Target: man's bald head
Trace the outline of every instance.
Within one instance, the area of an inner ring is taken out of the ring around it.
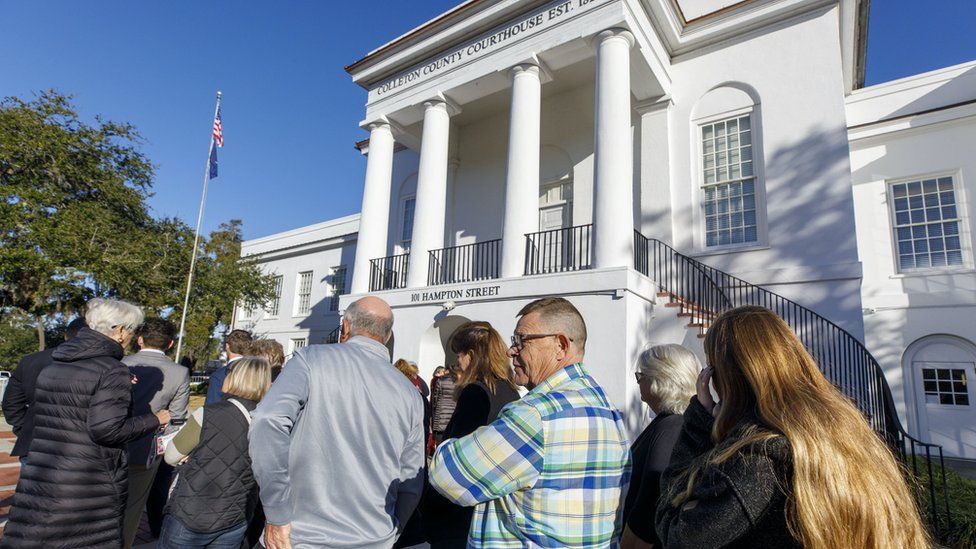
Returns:
[[[382,299],[371,296],[367,296],[354,302],[346,309],[343,320],[348,322],[348,332],[350,336],[363,336],[371,338],[385,344],[390,338],[392,334],[393,314],[389,305]]]

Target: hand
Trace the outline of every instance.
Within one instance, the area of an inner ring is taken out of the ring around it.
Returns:
[[[264,545],[266,549],[291,549],[292,546],[290,540],[291,524],[277,525],[267,523],[265,528],[264,539]]]
[[[130,374],[130,383],[133,385],[137,384],[138,380],[137,376],[134,374]]]
[[[171,418],[171,413],[167,410],[162,410],[154,414],[159,422],[161,428],[166,426],[170,422]]]
[[[710,391],[709,386],[713,373],[713,368],[705,368],[700,373],[696,383],[698,400],[708,413],[713,413],[716,406]]]

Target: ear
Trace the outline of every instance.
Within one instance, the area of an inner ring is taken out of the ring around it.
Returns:
[[[137,344],[140,348],[144,347],[144,341],[142,336],[139,336],[137,339]]]
[[[166,349],[167,350],[171,349],[173,347],[174,343],[174,341],[170,341]],[[141,344],[141,337],[140,339],[140,346]]]
[[[560,359],[564,358],[570,354],[571,347],[572,343],[570,339],[564,334],[561,333],[556,336],[560,349]]]

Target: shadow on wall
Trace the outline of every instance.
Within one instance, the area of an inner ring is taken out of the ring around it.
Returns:
[[[848,264],[857,261],[853,200],[850,183],[849,149],[845,127],[829,128],[819,127],[790,144],[766,152],[764,170],[765,200],[758,200],[759,207],[765,207],[769,249],[699,257],[700,261],[732,274],[789,268]],[[837,285],[819,284],[815,293],[809,285],[790,285],[791,280],[751,280],[747,273],[743,278],[748,282],[765,286],[819,313],[859,335],[859,326],[849,326],[849,320],[860,318],[860,294],[856,280]],[[701,208],[696,194],[694,202],[681,204],[672,215],[678,219],[693,219],[691,208]],[[641,227],[653,227],[665,222],[660,214],[641,217]],[[693,250],[679,249],[684,254],[694,253]],[[778,288],[776,282],[786,283]],[[692,229],[700,232],[701,226]]]
[[[322,344],[327,336],[340,324],[340,310],[331,308],[333,304],[332,293],[333,289],[337,287],[343,288],[348,292],[352,279],[352,270],[355,259],[355,247],[346,245],[341,247],[341,257],[336,265],[315,265],[314,282],[319,287],[328,290],[322,292],[322,298],[312,303],[308,315],[301,319],[296,325],[297,330],[308,330],[308,344]],[[344,281],[337,281],[333,267],[345,266]]]

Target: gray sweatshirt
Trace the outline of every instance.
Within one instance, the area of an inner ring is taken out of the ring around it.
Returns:
[[[292,547],[391,547],[418,503],[423,487],[424,448],[423,407],[415,388],[390,362],[387,348],[379,342],[364,337],[354,337],[344,344],[311,346],[296,351],[254,413],[250,433],[250,454],[268,524],[292,524]]]

